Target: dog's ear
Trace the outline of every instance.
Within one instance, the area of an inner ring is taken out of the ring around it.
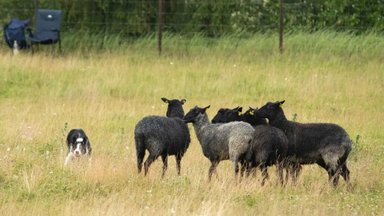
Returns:
[[[166,103],[169,103],[169,100],[166,98],[164,97],[160,99],[162,100],[162,101]]]
[[[186,99],[181,99],[181,104],[183,105],[186,101]]]

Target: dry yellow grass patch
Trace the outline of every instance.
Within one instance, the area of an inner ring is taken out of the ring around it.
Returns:
[[[218,50],[206,50],[178,57],[145,55],[138,51],[98,54],[90,52],[86,57],[80,55],[53,57],[44,54],[11,56],[7,53],[0,52],[0,213],[7,215],[234,215],[383,215],[384,191],[383,175],[384,159],[383,135],[384,73],[383,56],[367,56],[370,52],[354,53],[345,56],[342,51],[335,53],[326,49],[311,53],[297,51],[294,47],[288,47],[285,56],[258,52],[252,53],[236,50],[232,53],[222,53]],[[152,165],[148,176],[137,175],[136,159],[133,135],[134,126],[143,117],[150,114],[165,115],[166,105],[159,99],[164,96],[170,98],[187,98],[186,111],[195,105],[212,105],[208,113],[211,118],[220,107],[251,106],[262,106],[266,101],[286,99],[284,109],[288,118],[303,122],[333,122],[344,126],[355,142],[348,162],[351,172],[352,190],[348,192],[343,181],[338,188],[333,189],[328,185],[326,172],[315,165],[305,167],[297,185],[282,187],[277,184],[274,167],[270,169],[270,180],[264,187],[260,186],[260,176],[235,183],[232,162],[222,162],[218,167],[218,175],[211,183],[207,182],[209,162],[202,154],[201,148],[191,127],[192,142],[182,162],[181,176],[177,176],[174,158],[169,158],[169,167],[165,177],[161,179],[161,161],[157,161]],[[63,164],[66,153],[65,137],[70,128],[82,127],[90,138],[93,149],[92,161],[78,161],[64,169]]]

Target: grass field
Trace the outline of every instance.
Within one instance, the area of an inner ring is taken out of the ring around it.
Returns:
[[[313,34],[296,33],[286,36],[285,54],[279,55],[275,36],[259,35],[249,38],[226,37],[213,40],[202,39],[198,37],[189,39],[174,37],[165,37],[163,54],[160,58],[155,51],[156,41],[148,38],[122,47],[111,43],[111,48],[102,51],[81,49],[67,51],[62,55],[53,57],[44,49],[32,56],[26,52],[12,57],[7,49],[0,52],[0,215],[246,215],[384,215],[384,37],[373,34],[355,36],[339,33],[324,32]],[[210,163],[203,155],[192,126],[191,131],[192,142],[182,162],[182,175],[177,177],[174,158],[169,159],[169,168],[164,179],[161,179],[161,160],[156,161],[151,167],[149,176],[137,175],[136,159],[133,135],[134,126],[143,117],[150,114],[165,115],[166,104],[161,101],[160,97],[175,98],[186,98],[185,111],[196,105],[212,105],[208,112],[211,119],[220,107],[251,106],[260,106],[268,101],[285,100],[284,109],[288,118],[303,122],[331,122],[339,124],[346,129],[354,143],[348,162],[351,173],[352,190],[347,190],[344,180],[336,189],[329,186],[326,172],[315,165],[305,166],[297,186],[280,187],[277,183],[274,167],[269,170],[271,178],[264,187],[260,187],[260,174],[236,184],[231,163],[227,160],[219,165],[217,178],[208,183],[207,176]],[[66,152],[65,137],[69,130],[78,127],[84,128],[90,138],[93,148],[92,164],[78,160],[70,167],[62,167]]]

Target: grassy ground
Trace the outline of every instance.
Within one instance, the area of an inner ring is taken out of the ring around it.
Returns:
[[[287,36],[285,52],[282,56],[276,51],[276,38],[265,34],[243,39],[229,37],[213,40],[166,37],[164,44],[164,56],[158,58],[155,48],[156,42],[148,38],[122,47],[112,45],[110,49],[99,52],[83,49],[67,51],[61,56],[52,57],[43,48],[36,56],[25,53],[12,57],[7,50],[0,51],[0,212],[5,215],[186,215],[259,215],[384,215],[384,135],[383,130],[384,108],[384,39],[376,35],[353,36],[327,32],[312,34],[297,33]],[[260,175],[236,185],[231,162],[222,162],[218,168],[219,177],[210,183],[206,182],[209,162],[203,155],[192,127],[191,132],[192,142],[182,162],[182,175],[177,177],[174,158],[170,158],[169,165],[165,178],[161,179],[161,160],[153,164],[147,177],[137,175],[133,132],[135,124],[144,116],[152,114],[165,115],[166,105],[159,99],[164,96],[170,98],[187,98],[186,111],[195,105],[211,105],[209,112],[211,118],[220,107],[251,106],[262,106],[265,102],[285,99],[284,109],[287,116],[301,122],[331,122],[339,124],[347,130],[354,142],[353,150],[348,162],[351,172],[352,189],[348,192],[343,181],[335,190],[328,185],[326,172],[315,165],[304,168],[298,184],[294,186],[281,187],[277,185],[274,168],[270,169],[271,178],[264,187],[260,187]],[[62,167],[66,153],[65,138],[69,128],[83,127],[90,138],[94,151],[91,165],[81,159],[68,168]]]

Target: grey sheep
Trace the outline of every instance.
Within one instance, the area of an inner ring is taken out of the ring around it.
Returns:
[[[255,129],[254,138],[246,157],[247,163],[247,172],[248,174],[258,166],[262,172],[263,179],[262,180],[262,185],[264,185],[265,181],[268,177],[267,167],[269,166],[276,165],[280,182],[282,184],[284,183],[283,176],[283,168],[286,167],[288,171],[288,164],[286,160],[285,161],[288,148],[288,140],[284,133],[279,129],[268,125],[265,119],[259,117],[254,114],[254,109],[250,108],[242,115],[242,107],[237,107],[232,109],[226,108],[221,108],[212,120],[212,122],[219,123],[225,123],[233,121],[244,121],[252,125]]]
[[[324,123],[308,123],[306,124],[288,121],[281,106],[285,101],[278,101],[276,102],[268,102],[256,112],[261,117],[268,118],[269,124],[280,129],[288,136],[289,144],[295,146],[294,151],[289,153],[288,157],[290,157],[300,164],[311,164],[316,163],[328,172],[329,182],[333,184],[333,186],[337,186],[340,174],[342,176],[348,185],[350,180],[349,173],[346,162],[349,154],[352,148],[352,143],[348,135],[344,129],[336,124]]]
[[[242,163],[242,170],[244,167],[245,157],[253,138],[254,129],[248,123],[242,122],[234,122],[223,124],[210,124],[206,111],[210,106],[203,108],[196,106],[185,115],[184,120],[188,123],[193,123],[196,135],[201,145],[204,156],[208,158],[211,162],[208,175],[208,179],[211,181],[212,173],[216,171],[216,168],[220,161],[229,159],[234,162],[235,176],[237,176],[239,171],[238,163]]]
[[[147,175],[150,164],[160,156],[161,156],[163,163],[163,168],[162,177],[163,177],[168,166],[168,155],[175,155],[176,158],[177,170],[178,175],[180,175],[181,164],[181,160],[188,148],[190,143],[190,134],[186,123],[182,119],[184,116],[184,111],[182,107],[186,101],[185,99],[179,100],[175,99],[173,100],[169,100],[165,98],[162,98],[163,102],[168,103],[167,113],[167,117],[163,116],[148,116],[139,121],[135,127],[134,136],[136,148],[137,158],[138,173],[141,173],[142,165],[146,150],[150,153],[144,164],[145,175]]]

